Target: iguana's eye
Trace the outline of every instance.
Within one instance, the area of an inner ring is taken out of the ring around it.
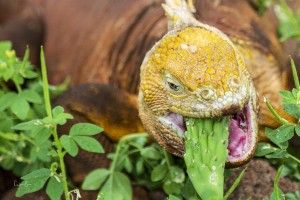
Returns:
[[[169,76],[171,75],[167,75],[166,78],[166,87],[170,90],[177,93],[182,91],[183,89],[182,85],[176,80],[172,77]]]
[[[175,91],[179,91],[180,87],[180,86],[175,84],[171,82],[167,82],[170,89]]]

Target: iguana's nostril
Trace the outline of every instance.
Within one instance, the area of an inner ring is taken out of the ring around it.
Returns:
[[[232,77],[231,79],[230,77],[228,84],[229,82],[229,87],[232,88],[237,88],[239,86],[240,82],[238,78],[236,77]]]
[[[216,98],[216,93],[214,89],[210,88],[201,88],[203,89],[199,89],[201,90],[199,91],[197,96],[204,100],[208,101],[215,100]]]

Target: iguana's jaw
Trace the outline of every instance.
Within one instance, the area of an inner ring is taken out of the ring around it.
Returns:
[[[249,101],[249,102],[245,104],[244,108],[230,115],[230,120],[228,130],[229,130],[228,153],[228,164],[232,166],[239,165],[244,163],[248,161],[252,156],[255,150],[256,145],[257,127],[256,112],[253,106],[253,102]],[[163,116],[158,117],[158,120],[168,129],[172,129],[173,133],[180,137],[184,139],[185,135],[186,127],[186,120],[190,116],[184,116],[180,114],[172,112],[170,112]]]

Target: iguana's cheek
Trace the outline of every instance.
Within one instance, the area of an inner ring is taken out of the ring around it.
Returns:
[[[142,121],[147,132],[152,136],[153,136],[156,141],[165,149],[169,152],[175,155],[182,157],[184,153],[184,146],[182,138],[178,136],[174,129],[169,126],[166,126],[164,122],[159,121],[157,116],[153,115],[149,110],[142,108],[140,108],[140,117]]]

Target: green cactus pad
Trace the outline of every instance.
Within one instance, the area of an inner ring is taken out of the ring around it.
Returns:
[[[189,118],[186,123],[187,127],[187,130],[185,134],[185,151],[184,160],[186,164],[188,175],[195,189],[201,198],[203,200],[219,200],[223,199],[224,185],[224,171],[228,153],[227,149],[228,143],[228,129],[229,121],[227,117],[223,118],[213,119],[199,119]]]

